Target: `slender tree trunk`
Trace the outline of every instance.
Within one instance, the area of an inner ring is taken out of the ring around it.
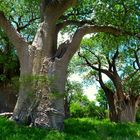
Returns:
[[[65,97],[64,104],[65,114],[65,118],[69,118],[70,116],[70,104],[67,98],[68,97]]]

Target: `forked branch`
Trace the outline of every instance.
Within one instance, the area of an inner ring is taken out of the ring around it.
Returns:
[[[21,38],[21,36],[17,31],[7,19],[2,11],[0,11],[0,27],[2,27],[2,28],[5,32],[12,43],[16,48],[18,53],[22,53],[20,52],[23,51],[24,47],[27,47],[28,45],[28,44],[22,36]]]

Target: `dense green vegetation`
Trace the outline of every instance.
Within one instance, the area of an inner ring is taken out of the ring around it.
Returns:
[[[100,121],[93,119],[88,118],[76,119],[69,119],[65,121],[65,128],[63,132],[61,132],[54,130],[48,130],[37,128],[31,128],[24,126],[18,125],[3,118],[0,118],[0,139],[3,140],[58,140],[56,139],[63,140],[93,140],[91,139],[98,140],[102,140],[100,139],[109,140],[139,140],[140,138],[140,124],[130,124],[132,123],[126,124],[122,124],[110,123],[108,120]]]

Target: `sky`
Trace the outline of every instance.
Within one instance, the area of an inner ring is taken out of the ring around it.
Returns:
[[[92,101],[96,99],[96,95],[98,91],[99,87],[98,81],[97,83],[86,86],[87,85],[82,84],[83,79],[81,78],[83,77],[76,73],[71,75],[67,78],[71,81],[75,81],[81,83],[83,86],[83,90],[84,94],[88,97],[88,99]],[[104,81],[108,81],[108,77],[107,76],[103,74],[102,76],[104,80]]]
[[[89,100],[95,100],[96,98],[95,94],[98,92],[98,89],[96,84],[91,85],[87,86],[83,85],[83,90],[84,94],[88,97]],[[81,83],[82,81],[82,77],[80,75],[76,74],[72,74],[68,79],[71,81],[75,81]]]

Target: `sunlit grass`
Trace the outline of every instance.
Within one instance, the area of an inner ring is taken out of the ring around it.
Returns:
[[[107,120],[97,120],[88,118],[76,119],[69,119],[65,121],[65,128],[63,132],[61,132],[54,130],[48,130],[37,128],[32,128],[25,126],[18,125],[3,118],[0,118],[0,140],[103,140],[140,140],[140,124],[134,124],[128,123],[120,124],[112,123]]]

